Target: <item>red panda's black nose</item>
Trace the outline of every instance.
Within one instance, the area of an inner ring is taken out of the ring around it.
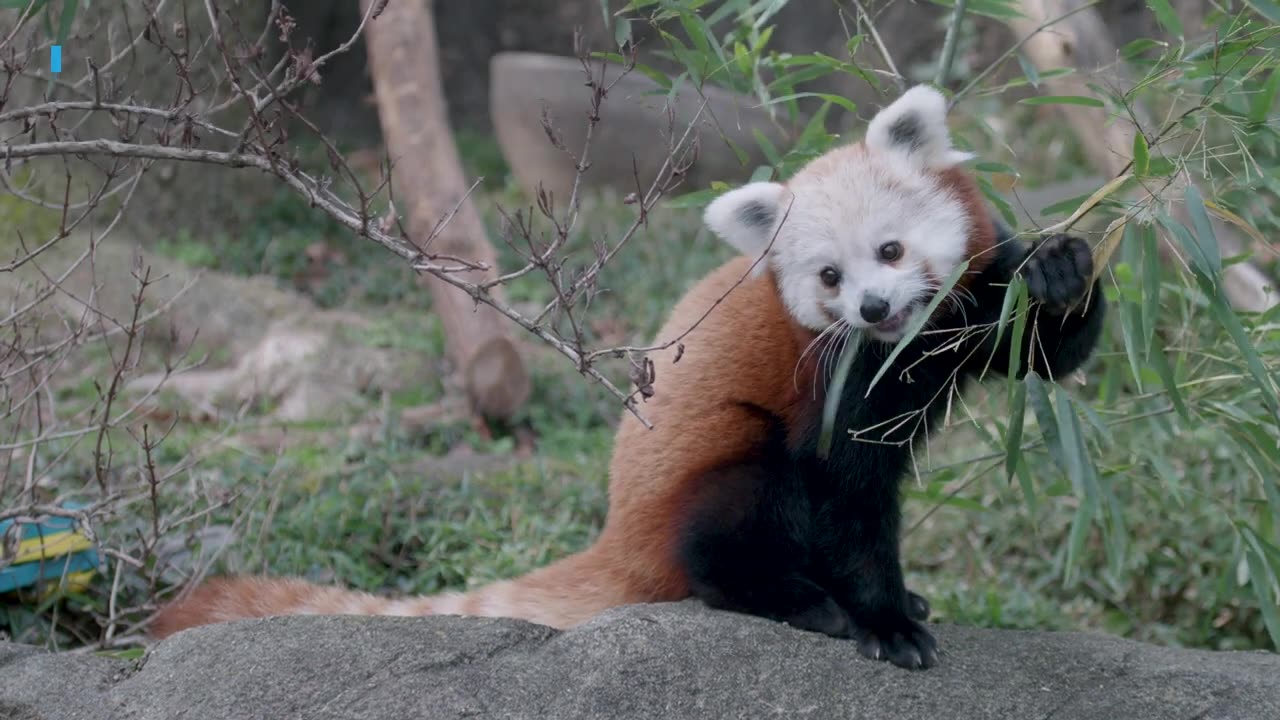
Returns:
[[[869,323],[877,323],[883,320],[888,316],[890,307],[889,303],[882,298],[876,296],[868,295],[863,298],[860,308],[860,314],[865,321]]]

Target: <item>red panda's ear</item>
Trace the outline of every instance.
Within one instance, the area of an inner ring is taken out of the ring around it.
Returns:
[[[971,154],[953,149],[946,121],[946,100],[940,91],[925,85],[919,85],[910,89],[897,100],[880,111],[870,122],[865,139],[866,146],[872,153],[896,155],[922,168],[944,170],[972,158]]]
[[[718,197],[705,209],[704,222],[715,234],[745,255],[759,257],[768,249],[775,233],[775,228],[782,211],[782,201],[786,194],[784,185],[770,182],[754,182],[728,192]]]

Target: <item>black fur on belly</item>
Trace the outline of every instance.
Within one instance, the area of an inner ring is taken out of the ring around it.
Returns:
[[[927,668],[937,663],[937,643],[924,625],[929,609],[926,600],[905,588],[900,557],[900,483],[910,466],[913,443],[936,424],[951,392],[958,392],[984,369],[1023,376],[1028,358],[1039,373],[1056,377],[1075,371],[1094,350],[1106,311],[1097,284],[1090,285],[1092,262],[1087,243],[1062,235],[1045,238],[1029,247],[1002,233],[994,261],[969,285],[962,309],[930,320],[935,332],[915,338],[869,392],[871,383],[892,347],[867,341],[853,363],[842,393],[836,417],[837,434],[827,458],[817,455],[820,416],[814,412],[807,430],[789,435],[781,418],[772,418],[771,440],[754,456],[711,472],[699,481],[700,492],[680,542],[679,553],[696,595],[713,607],[768,617],[828,635],[855,640],[861,654],[908,668]],[[1008,283],[1016,271],[1026,277],[1036,331],[1025,333],[1021,367],[1009,368],[1009,332],[997,348],[994,333]],[[934,352],[955,342],[956,333],[968,330],[957,348]],[[788,444],[788,436],[802,438],[798,446]],[[857,439],[845,435],[846,428],[857,431]]]

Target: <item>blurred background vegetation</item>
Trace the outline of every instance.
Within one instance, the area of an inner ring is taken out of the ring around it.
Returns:
[[[1120,240],[1103,283],[1113,309],[1104,341],[1079,383],[991,383],[953,410],[948,430],[920,452],[918,476],[908,480],[906,559],[909,586],[931,599],[938,622],[1013,628],[1097,630],[1166,644],[1213,648],[1275,648],[1280,640],[1280,444],[1276,384],[1280,363],[1280,310],[1229,308],[1221,268],[1246,259],[1275,278],[1280,180],[1276,94],[1280,84],[1280,8],[1268,1],[1066,3],[1103,19],[1120,51],[1105,62],[1127,68],[1126,88],[1095,81],[1068,98],[1045,88],[1053,78],[1086,74],[1074,67],[1037,67],[1011,26],[1020,9],[1014,0],[971,0],[958,23],[951,2],[844,3],[560,0],[534,3],[477,0],[435,4],[445,92],[467,176],[485,178],[474,196],[504,267],[520,263],[506,243],[508,213],[535,201],[512,175],[489,118],[489,56],[505,49],[571,54],[574,25],[603,58],[638,44],[642,72],[675,87],[717,86],[743,94],[798,131],[726,184],[754,176],[784,177],[809,156],[861,134],[864,118],[897,93],[867,19],[908,83],[936,80],[959,97],[951,123],[958,143],[978,153],[977,169],[993,205],[1020,229],[1063,221],[1111,179],[1059,111],[1063,106],[1104,107],[1116,123],[1141,104],[1148,119],[1119,182],[1075,226],[1098,246]],[[602,523],[616,401],[532,339],[520,345],[533,376],[533,395],[513,419],[487,424],[456,408],[441,327],[413,271],[265,177],[183,165],[129,212],[128,241],[158,266],[256,278],[300,300],[306,312],[346,312],[364,319],[350,339],[356,348],[404,351],[418,364],[408,380],[368,391],[364,410],[327,419],[280,421],[268,400],[193,407],[189,399],[161,393],[149,422],[171,429],[152,454],[138,452],[138,424],[110,430],[123,473],[154,462],[165,477],[150,497],[113,508],[93,529],[120,548],[146,535],[150,504],[192,508],[200,517],[145,553],[147,569],[107,556],[106,570],[85,588],[0,599],[0,632],[17,641],[66,646],[129,646],[137,633],[113,639],[104,630],[120,595],[137,608],[131,628],[189,577],[192,568],[299,576],[385,593],[434,592],[516,575],[587,545]],[[604,346],[646,343],[680,293],[731,253],[700,226],[698,208],[723,185],[682,188],[683,197],[657,207],[639,237],[605,267],[587,316],[590,339]],[[362,47],[337,58],[305,100],[309,116],[348,152],[381,154]],[[95,502],[94,445],[76,438],[40,443],[40,496]],[[102,403],[112,346],[88,344],[61,369],[50,390],[63,417],[88,412]],[[594,243],[621,236],[636,216],[623,191],[602,186],[586,191],[567,257],[589,263]],[[59,213],[0,195],[0,251],[16,253],[18,240],[55,233]],[[325,48],[343,40],[360,20],[354,3],[322,2],[294,9],[301,31]],[[507,287],[513,306],[538,308],[554,297],[545,281],[531,274]],[[1204,216],[1214,210],[1251,241],[1238,257],[1223,253]],[[230,344],[195,338],[191,354],[213,365],[234,363]],[[955,27],[958,52],[950,66],[938,61],[947,31]],[[323,167],[325,148],[298,140],[304,162]],[[1048,188],[1030,219],[1020,195]],[[6,473],[21,474],[29,457],[10,451]],[[142,370],[163,366],[157,349],[137,361]],[[1156,246],[1170,238],[1176,259],[1157,260]],[[626,384],[627,366],[620,362],[605,374]],[[5,432],[0,442],[20,442],[28,428]]]

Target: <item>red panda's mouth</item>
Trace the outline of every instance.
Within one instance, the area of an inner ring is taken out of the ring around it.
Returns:
[[[898,333],[904,329],[914,309],[914,303],[904,306],[902,309],[886,318],[875,325],[876,330],[886,334]]]

